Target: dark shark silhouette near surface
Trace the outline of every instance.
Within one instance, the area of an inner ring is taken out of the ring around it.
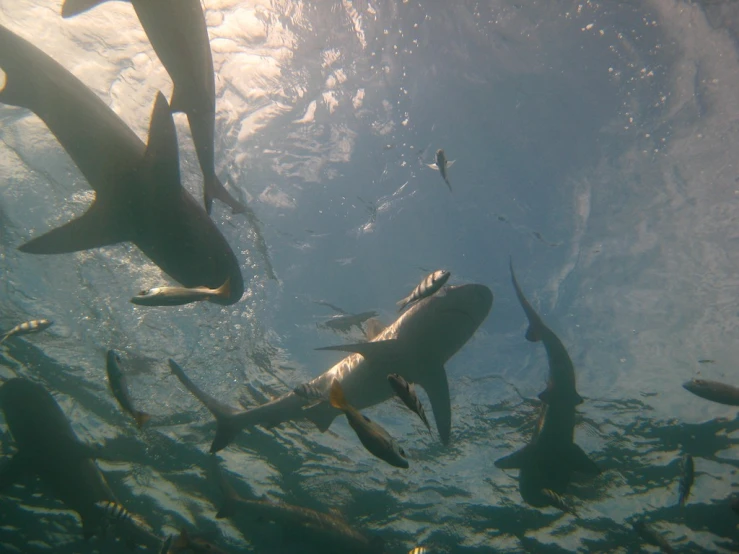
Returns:
[[[542,403],[537,427],[529,444],[516,452],[495,462],[496,467],[503,469],[519,469],[519,491],[524,501],[533,506],[555,506],[561,508],[560,495],[565,493],[575,471],[595,476],[601,472],[597,466],[574,441],[574,432],[576,421],[576,406],[583,401],[575,389],[574,367],[560,340],[544,323],[525,298],[517,282],[511,265],[511,277],[516,293],[529,321],[529,328],[525,337],[531,341],[541,340],[546,347],[550,368],[549,377],[546,390],[540,396]]]
[[[54,254],[74,252],[129,241],[135,244],[168,275],[187,287],[206,286],[214,289],[230,279],[231,296],[215,300],[222,304],[233,304],[240,299],[244,292],[243,278],[236,257],[225,239],[205,212],[181,185],[176,131],[169,106],[161,93],[157,96],[151,120],[148,146],[92,91],[67,70],[39,49],[6,28],[0,26],[0,67],[6,74],[6,85],[0,92],[0,102],[29,109],[40,117],[72,159],[96,193],[94,202],[84,215],[21,246],[20,251],[37,254]]]

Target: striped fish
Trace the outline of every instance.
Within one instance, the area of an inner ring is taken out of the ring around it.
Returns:
[[[397,374],[389,374],[386,378],[396,394],[403,402],[407,407],[418,415],[431,433],[431,429],[422,404],[416,393],[413,385],[407,382],[404,378]]]
[[[679,505],[684,506],[687,502],[694,479],[694,462],[692,456],[688,454],[683,456],[681,463],[681,477],[679,483]]]
[[[431,552],[428,548],[422,547],[416,547],[411,550],[410,550],[408,554],[431,554]]]
[[[4,334],[0,336],[0,344],[12,336],[19,336],[39,332],[45,330],[53,324],[53,321],[45,319],[39,319],[27,321],[15,326]]]
[[[553,491],[549,489],[543,489],[540,491],[549,501],[551,506],[561,510],[572,515],[576,516],[578,515],[574,507],[571,506],[564,498],[564,497]]]
[[[402,312],[405,307],[413,302],[432,295],[436,292],[446,283],[450,276],[450,271],[438,270],[426,276],[422,282],[405,298],[397,302],[399,308],[398,312]]]

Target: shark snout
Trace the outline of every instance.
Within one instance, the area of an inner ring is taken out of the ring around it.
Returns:
[[[467,284],[462,286],[449,287],[448,294],[454,297],[456,310],[463,312],[478,326],[482,323],[489,313],[493,304],[493,293],[487,286],[479,284]]]

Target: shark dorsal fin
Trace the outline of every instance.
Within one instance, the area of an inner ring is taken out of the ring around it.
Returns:
[[[451,431],[451,404],[447,377],[443,364],[435,367],[428,367],[424,373],[416,379],[417,384],[423,387],[430,400],[438,432],[442,441],[445,445],[449,443]]]
[[[183,190],[181,186],[179,165],[178,146],[176,131],[170,108],[163,94],[158,92],[152,114],[149,132],[149,139],[144,158],[144,164],[150,173],[151,185],[158,193],[171,194],[178,193]]]
[[[108,0],[65,0],[62,6],[61,12],[62,18],[67,18],[75,16],[90,9],[95,6],[96,6]]]

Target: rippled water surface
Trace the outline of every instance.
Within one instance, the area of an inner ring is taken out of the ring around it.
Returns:
[[[277,280],[270,279],[254,231],[244,218],[217,202],[211,216],[237,255],[248,291],[232,306],[202,303],[176,308],[144,308],[128,302],[137,291],[170,281],[131,243],[51,257],[20,253],[17,246],[83,213],[95,194],[43,122],[30,111],[0,104],[0,329],[41,316],[56,322],[46,333],[8,340],[0,346],[0,376],[32,378],[53,392],[80,439],[103,448],[98,465],[121,502],[163,535],[187,527],[231,552],[302,553],[331,551],[296,532],[246,516],[216,521],[221,495],[209,474],[213,418],[170,374],[166,359],[175,358],[199,386],[230,406],[250,408],[278,396],[330,368],[342,355],[314,349],[362,339],[358,330],[342,335],[320,325],[335,313],[324,301],[353,313],[375,310],[386,325],[397,317],[396,304],[432,269],[447,268],[453,284],[485,283],[496,295],[492,312],[469,343],[447,363],[453,413],[452,440],[447,448],[398,402],[392,401],[365,410],[404,445],[411,468],[398,470],[368,454],[342,416],[323,434],[307,421],[245,432],[218,456],[238,490],[325,511],[335,510],[354,526],[384,539],[388,552],[404,553],[418,545],[446,553],[537,552],[658,552],[631,529],[631,521],[642,516],[680,552],[731,552],[739,549],[739,517],[727,507],[737,480],[739,423],[735,409],[692,397],[680,384],[697,376],[739,385],[739,272],[739,58],[739,3],[727,0],[563,1],[271,1],[203,0],[216,76],[216,172],[239,200],[248,203],[259,218]],[[145,141],[156,91],[171,97],[172,83],[128,2],[108,2],[72,19],[61,19],[59,0],[0,0],[0,24],[32,42],[83,81]],[[544,347],[525,341],[526,320],[509,281],[509,255],[528,299],[564,343],[576,367],[580,406],[575,440],[604,471],[596,478],[576,479],[567,492],[579,515],[525,505],[518,491],[517,471],[497,469],[492,462],[522,447],[531,438],[548,369]],[[79,520],[41,486],[29,481],[0,495],[0,551],[19,552],[127,552],[124,546],[81,538]],[[133,397],[153,418],[140,432],[108,392],[104,353],[111,347],[123,353]],[[176,113],[183,185],[200,201],[202,176],[185,115]],[[676,507],[681,455],[694,456],[697,479],[687,506]],[[440,147],[455,164],[448,170],[452,192],[428,165]],[[11,456],[14,442],[3,423],[1,454]]]

